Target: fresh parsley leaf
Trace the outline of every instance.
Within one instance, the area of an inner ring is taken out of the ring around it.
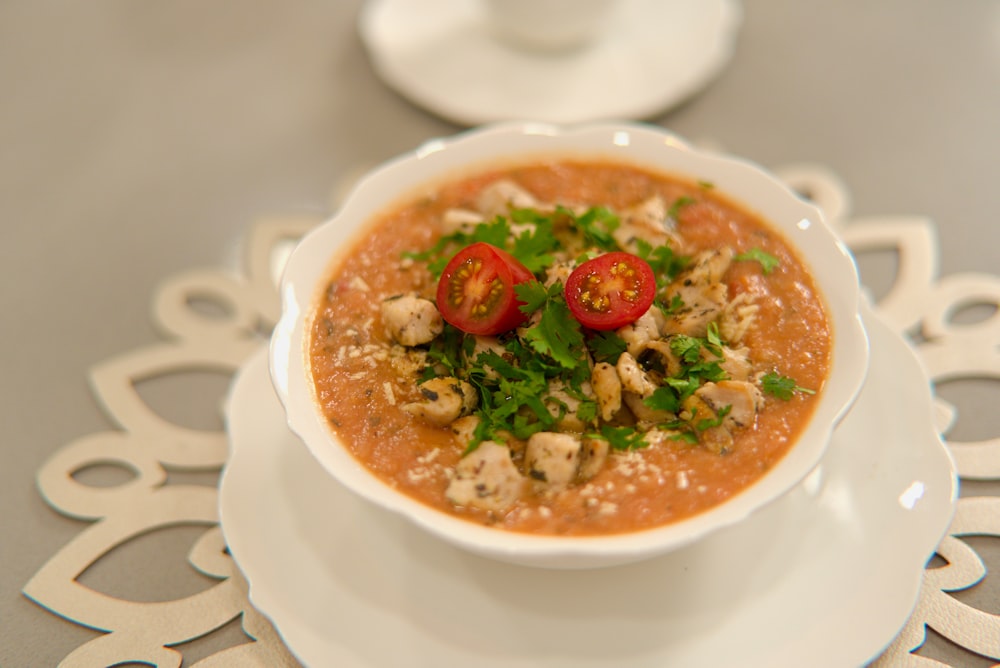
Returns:
[[[605,362],[613,365],[616,364],[621,354],[627,350],[627,343],[613,331],[600,331],[588,340],[588,346],[596,362]]]
[[[435,366],[442,366],[446,371],[445,375],[458,376],[462,365],[462,348],[465,337],[463,332],[450,324],[445,323],[442,333],[431,341],[427,354],[428,364],[423,371],[421,381],[428,380],[437,376]]]
[[[700,432],[715,427],[721,426],[726,416],[732,411],[732,405],[726,405],[717,411],[715,418],[707,418],[700,420],[694,425],[696,430]]]
[[[686,206],[696,203],[695,199],[689,196],[681,196],[676,199],[667,211],[669,217],[675,220],[678,218],[681,209]]]
[[[741,261],[757,261],[761,266],[762,270],[765,275],[769,274],[779,266],[780,262],[778,258],[758,248],[752,248],[746,252],[738,254],[734,256],[734,260]]]
[[[678,412],[681,407],[681,400],[676,391],[671,386],[667,385],[658,387],[650,396],[642,401],[645,405],[655,410],[660,410],[672,413]]]
[[[658,297],[654,300],[654,304],[665,316],[669,317],[674,315],[680,311],[684,306],[684,302],[680,295],[676,293],[671,297],[670,302],[665,302],[662,298]]]
[[[661,289],[670,283],[689,263],[689,258],[675,254],[673,250],[667,245],[652,246],[649,242],[638,238],[634,240],[636,247],[636,255],[649,263],[656,277],[657,288]]]
[[[586,362],[582,352],[584,340],[580,324],[572,315],[565,301],[561,283],[555,283],[546,290],[540,283],[530,282],[515,286],[515,291],[518,297],[524,304],[521,308],[522,312],[532,312],[541,308],[541,315],[536,325],[525,329],[523,337],[536,352],[548,356],[565,369],[573,369]]]
[[[616,427],[606,424],[601,426],[599,435],[607,441],[614,450],[628,450],[648,447],[648,442],[643,438],[643,434],[630,427]]]
[[[519,308],[522,313],[529,315],[544,306],[553,291],[545,287],[541,282],[535,281],[530,281],[513,286],[518,300],[523,303]]]
[[[680,334],[671,338],[670,343],[671,351],[683,362],[687,364],[693,364],[697,362],[701,359],[701,349],[702,343],[698,338],[686,335]]]
[[[564,368],[571,369],[585,362],[579,353],[585,343],[578,321],[573,317],[564,300],[560,299],[547,301],[538,324],[525,330],[524,337],[537,352],[547,355]]]
[[[570,217],[574,226],[583,234],[586,245],[594,245],[606,251],[618,251],[618,246],[612,234],[620,224],[619,218],[609,209],[605,207],[592,207],[579,216],[574,216],[570,210],[560,207],[556,210]]]
[[[765,375],[761,379],[761,383],[763,391],[785,401],[790,400],[795,392],[813,395],[817,392],[811,389],[805,388],[798,385],[795,380],[786,376],[782,376],[774,371]]]

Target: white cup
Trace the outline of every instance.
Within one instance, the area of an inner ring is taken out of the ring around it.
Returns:
[[[607,25],[615,0],[485,0],[489,25],[498,38],[518,48],[552,52],[578,49],[593,41]]]

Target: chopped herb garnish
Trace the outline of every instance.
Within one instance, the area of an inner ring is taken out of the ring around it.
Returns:
[[[586,362],[582,353],[584,346],[584,340],[580,325],[572,315],[566,303],[561,283],[555,282],[548,290],[541,283],[533,282],[519,285],[515,287],[516,294],[523,303],[522,312],[530,313],[540,309],[541,314],[537,324],[524,330],[523,337],[536,352],[546,355],[566,369],[573,369]]]
[[[604,207],[592,207],[579,216],[574,216],[571,211],[562,207],[557,207],[557,213],[561,213],[569,217],[572,225],[582,232],[586,245],[592,245],[606,251],[613,251],[618,250],[618,246],[612,234],[620,224],[619,218],[611,210]]]
[[[648,443],[644,438],[644,434],[631,427],[617,427],[605,424],[601,426],[600,432],[600,436],[609,442],[611,447],[616,450],[629,450],[647,447]]]
[[[689,196],[681,196],[675,200],[668,210],[667,215],[675,221],[678,217],[681,209],[686,206],[696,203],[695,199]]]
[[[780,264],[779,259],[772,255],[758,248],[752,248],[746,252],[735,255],[733,260],[742,261],[755,261],[760,264],[765,275],[769,274],[777,268]]]
[[[802,393],[812,395],[817,392],[811,389],[805,388],[798,385],[795,380],[786,376],[782,376],[775,372],[772,372],[765,375],[761,378],[761,383],[763,391],[785,401],[790,400],[795,393]]]
[[[622,339],[613,331],[603,331],[597,333],[588,340],[588,346],[596,362],[604,362],[612,364],[616,364],[621,354],[627,350],[627,343]]]

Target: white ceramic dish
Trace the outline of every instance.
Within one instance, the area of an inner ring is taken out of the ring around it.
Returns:
[[[915,602],[925,563],[951,520],[958,488],[953,463],[934,429],[929,382],[908,346],[875,316],[866,313],[874,354],[871,376],[856,405],[835,433],[833,444],[816,472],[789,494],[745,522],[663,557],[619,568],[558,572],[507,565],[456,550],[351,494],[316,466],[308,451],[285,426],[282,409],[270,385],[263,350],[239,372],[226,405],[231,452],[220,486],[220,514],[227,545],[249,582],[252,603],[272,619],[290,648],[308,666],[476,666],[482,668],[574,668],[609,665],[638,667],[739,665],[744,668],[860,666],[886,646],[904,624]]]
[[[569,53],[541,54],[515,49],[494,38],[487,25],[483,4],[474,0],[368,0],[359,17],[359,31],[379,76],[397,91],[415,103],[457,123],[469,125],[528,118],[562,124],[597,120],[644,119],[663,111],[701,90],[729,62],[741,17],[740,5],[732,0],[619,0],[604,35],[585,48]]]
[[[738,522],[791,489],[818,463],[829,441],[830,433],[861,387],[868,362],[868,342],[858,312],[860,293],[853,258],[823,220],[820,211],[794,194],[782,182],[748,162],[694,150],[661,128],[634,124],[594,125],[569,129],[539,124],[503,124],[465,133],[447,140],[436,140],[371,172],[351,193],[336,216],[306,235],[289,257],[281,283],[283,312],[271,338],[270,370],[279,398],[285,407],[291,429],[301,437],[322,467],[360,496],[403,515],[440,538],[478,554],[518,564],[560,568],[584,568],[614,565],[648,558],[699,539],[713,531]],[[724,503],[682,521],[644,531],[608,536],[577,537],[539,536],[497,530],[465,521],[426,506],[381,482],[350,455],[332,433],[315,397],[306,354],[307,318],[328,275],[335,253],[347,249],[354,232],[398,199],[442,179],[511,161],[520,162],[554,156],[620,160],[713,183],[717,190],[761,215],[798,249],[823,294],[834,333],[832,369],[809,423],[788,453],[757,482]]]

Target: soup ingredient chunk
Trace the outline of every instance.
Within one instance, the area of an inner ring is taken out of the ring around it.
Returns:
[[[409,293],[385,299],[381,305],[381,313],[387,333],[399,344],[405,346],[416,346],[430,342],[443,331],[443,321],[434,303],[428,300]]]
[[[477,242],[464,248],[448,262],[438,284],[436,299],[438,308],[444,320],[461,330],[470,334],[493,335],[508,331],[523,323],[528,317],[519,310],[520,304],[514,290],[514,286],[534,279],[533,273],[508,252],[485,242]]]
[[[464,457],[455,468],[454,475],[446,491],[446,496],[457,505],[485,510],[501,510],[507,508],[522,495],[525,482],[512,460],[509,447],[493,441],[483,441],[476,450]]]
[[[617,251],[604,254],[583,263],[571,273],[565,284],[566,302],[574,316],[583,326],[600,331],[616,329],[633,322],[648,311],[654,300],[656,289],[656,279],[652,269],[647,262],[632,254]]]

